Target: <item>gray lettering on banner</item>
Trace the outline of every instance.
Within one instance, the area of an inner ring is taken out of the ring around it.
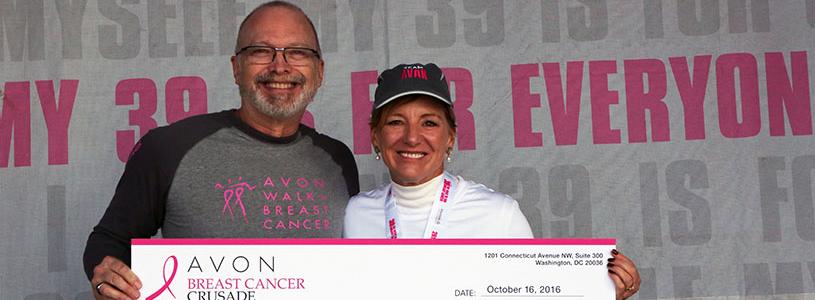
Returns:
[[[549,202],[552,213],[556,216],[561,218],[571,216],[573,222],[561,220],[551,222],[553,238],[588,238],[592,237],[592,231],[590,178],[588,169],[582,165],[562,165],[560,166],[555,166],[549,171],[548,178]],[[570,227],[574,227],[571,233]]]
[[[641,278],[641,284],[637,293],[638,299],[658,299],[657,280],[656,272],[655,268],[649,267],[642,268],[638,268],[638,272]]]
[[[428,48],[446,48],[451,46],[455,43],[456,37],[455,21],[456,23],[455,10],[450,4],[451,0],[427,0],[427,12],[435,13],[435,17],[432,15],[420,15],[415,17],[417,42],[423,47]]]
[[[680,32],[685,35],[690,36],[698,36],[709,35],[718,32],[720,25],[720,0],[677,0],[677,12]]]
[[[792,182],[794,202],[796,227],[799,237],[804,240],[811,241],[815,241],[815,205],[813,201],[812,171],[815,170],[815,156],[810,155],[796,157],[792,160],[791,167],[793,183]]]
[[[773,285],[769,269],[769,263],[745,263],[743,266],[745,294],[745,296],[768,295],[773,295]]]
[[[689,220],[687,211],[679,210],[670,211],[668,220],[671,240],[678,245],[701,245],[710,241],[712,233],[712,222],[711,213],[708,201],[702,197],[690,191],[692,189],[705,189],[709,188],[708,171],[704,162],[697,160],[681,160],[670,163],[666,168],[666,187],[668,198],[691,211]],[[686,187],[686,177],[688,186]]]
[[[743,265],[745,282],[745,294],[749,296],[754,295],[793,294],[800,294],[804,292],[803,269],[803,262],[780,262],[775,264],[776,273],[774,284],[773,282],[769,263],[747,263]],[[808,261],[809,268],[812,267]]]
[[[655,38],[664,38],[664,21],[662,0],[644,0],[644,23],[645,37],[650,39]]]
[[[778,186],[778,171],[785,170],[785,159],[782,157],[758,157],[758,172],[761,208],[762,224],[763,234],[761,239],[765,242],[781,242],[781,220],[779,203],[788,201],[787,189]]]
[[[467,13],[478,16],[483,14],[484,18],[467,18],[463,20],[465,42],[469,45],[476,47],[493,46],[501,44],[505,38],[504,15],[504,0],[472,0],[464,2],[464,9]]]
[[[639,163],[640,191],[641,210],[643,226],[643,243],[645,247],[662,247],[661,216],[659,198],[659,189],[657,165],[655,162]]]
[[[513,167],[502,170],[499,175],[499,183],[498,188],[499,192],[509,195],[518,201],[520,207],[527,219],[533,232],[534,237],[539,238],[543,238],[543,225],[542,214],[537,205],[540,201],[541,197],[541,192],[540,177],[538,172],[535,168],[529,167]]]
[[[811,283],[815,284],[815,261],[808,261],[807,263],[807,267],[809,271],[812,282]]]
[[[542,41],[548,43],[560,42],[560,23],[559,4],[559,0],[541,0],[541,3]]]
[[[176,9],[175,5],[166,5],[166,0],[152,0],[147,2],[148,38],[149,44],[148,49],[149,57],[153,58],[170,57],[177,57],[177,44],[168,42],[167,33],[167,19],[176,19]]]
[[[804,291],[802,263],[798,262],[780,262],[776,264],[776,283],[775,294],[802,294]]]
[[[66,59],[82,59],[82,22],[86,7],[87,0],[55,0],[55,2],[61,26],[62,56]]]
[[[376,0],[349,0],[353,20],[354,36],[354,47],[355,51],[373,51],[373,16]]]
[[[810,26],[811,27],[815,28],[815,0],[806,0],[805,3],[806,15],[807,21]]]
[[[62,272],[67,271],[66,236],[66,225],[67,221],[66,208],[66,191],[65,186],[57,185],[52,186],[47,186],[47,228],[48,272]]]
[[[234,0],[222,0],[218,2],[218,26],[219,48],[219,55],[233,55],[237,50],[236,40],[239,24],[238,19],[246,15],[245,3],[238,3]]]
[[[577,0],[586,7],[571,7],[567,8],[568,33],[571,38],[576,41],[596,41],[604,39],[608,33],[608,9],[606,0]]]
[[[118,5],[115,0],[99,0],[97,4],[99,12],[105,17],[119,25],[99,25],[98,30],[100,54],[103,58],[121,60],[135,58],[140,52],[141,40],[139,20],[137,15]],[[122,0],[122,4],[131,5],[138,4],[140,0]],[[121,36],[119,36],[119,26],[121,29]]]
[[[701,266],[672,266],[672,277],[674,292],[674,297],[681,298],[693,297],[694,295],[693,289],[694,285],[694,281],[702,279],[701,274]]]
[[[720,0],[677,0],[677,10],[680,33],[689,36],[698,36],[714,34],[719,31],[721,25],[720,6]],[[748,33],[748,19],[752,25],[752,32],[770,32],[770,9],[769,0],[726,0],[728,29],[730,33]],[[646,38],[664,38],[663,0],[644,0],[644,29]]]
[[[748,32],[748,9],[747,0],[727,0],[728,14],[729,33],[743,33]],[[750,0],[749,11],[752,23],[752,30],[755,32],[770,32],[770,23],[769,16],[770,12],[769,5],[769,0]]]
[[[185,56],[210,56],[214,54],[214,47],[213,43],[204,41],[203,34],[203,11],[202,2],[197,0],[183,0],[183,6],[184,40]]]
[[[8,46],[10,61],[21,61],[25,58],[23,54],[27,44],[28,52],[28,60],[32,61],[37,60],[44,60],[45,56],[45,39],[44,26],[45,28],[44,5],[43,0],[4,0],[0,2],[0,61],[4,61],[4,42]]]
[[[305,13],[309,16],[318,31],[318,35],[322,52],[334,52],[338,51],[338,35],[337,30],[338,26],[337,11],[337,4],[335,0],[308,1],[307,0],[290,1],[302,8]]]

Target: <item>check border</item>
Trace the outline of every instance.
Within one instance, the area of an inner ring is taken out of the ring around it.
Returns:
[[[561,299],[580,297],[591,299],[614,299],[614,287],[605,270],[605,261],[616,246],[617,239],[189,239],[132,239],[132,269],[144,280],[142,299],[159,300],[182,298],[207,300],[224,299],[252,300],[273,298],[294,299],[330,298],[344,296],[366,299],[384,297],[396,299],[456,299],[474,297],[506,299],[522,297]]]
[[[131,239],[132,245],[616,245],[616,239],[295,239],[178,239],[172,239],[163,238],[159,239]]]

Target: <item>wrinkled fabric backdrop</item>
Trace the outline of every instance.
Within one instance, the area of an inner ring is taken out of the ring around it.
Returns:
[[[458,140],[448,170],[518,199],[538,238],[616,238],[620,249],[637,263],[644,283],[636,299],[769,297],[798,299],[815,297],[815,251],[813,101],[815,63],[815,0],[539,0],[533,1],[467,0],[387,1],[365,0],[296,1],[313,19],[321,40],[326,66],[325,79],[303,122],[346,143],[356,155],[363,190],[372,189],[386,181],[386,168],[372,158],[367,122],[378,72],[399,63],[434,62],[443,68],[449,80],[459,121]],[[4,95],[0,123],[0,299],[93,299],[80,262],[87,236],[106,208],[132,146],[148,130],[192,115],[238,107],[239,99],[229,60],[234,51],[237,25],[261,1],[123,0],[1,0],[0,5],[0,84]]]

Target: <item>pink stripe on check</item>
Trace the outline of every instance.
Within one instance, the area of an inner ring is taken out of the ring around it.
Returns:
[[[616,239],[132,239],[132,245],[616,245]]]

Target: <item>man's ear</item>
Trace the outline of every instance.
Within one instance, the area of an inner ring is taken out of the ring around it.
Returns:
[[[232,56],[230,59],[232,65],[233,73],[233,77],[235,84],[238,84],[238,72],[240,67],[239,64],[240,63],[237,56]]]
[[[319,61],[319,66],[318,75],[319,81],[317,85],[317,87],[319,87],[321,86],[324,75],[324,62],[321,58]]]

